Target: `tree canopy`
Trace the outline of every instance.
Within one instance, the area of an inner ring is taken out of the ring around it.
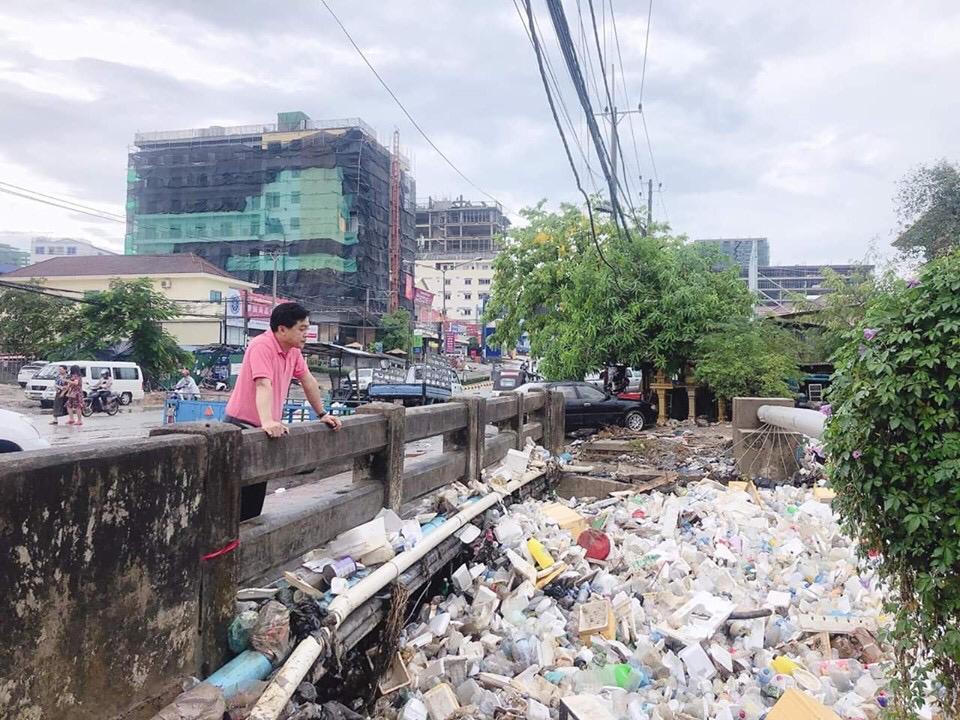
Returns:
[[[380,328],[380,337],[385,352],[398,348],[409,353],[413,343],[413,336],[411,326],[411,314],[406,310],[401,308],[382,317]]]
[[[957,165],[942,160],[933,165],[920,167],[901,181],[897,198],[899,219],[901,230],[893,245],[907,252],[919,252],[928,260],[947,253],[960,247],[960,170]]]
[[[41,282],[23,289],[6,288],[0,292],[0,348],[3,352],[22,354],[54,360],[95,359],[96,355],[114,346],[130,342],[131,359],[139,364],[149,376],[158,377],[170,374],[187,361],[187,354],[178,347],[174,339],[162,326],[180,314],[176,304],[154,289],[149,278],[139,278],[131,281],[113,280],[108,290],[95,293],[78,302],[52,294],[45,294]]]
[[[532,353],[541,358],[541,370],[550,378],[575,378],[612,361],[639,367],[649,363],[672,374],[697,357],[700,339],[734,319],[751,317],[753,299],[735,268],[722,265],[717,254],[706,253],[668,234],[663,226],[652,226],[650,236],[643,236],[636,227],[629,238],[604,216],[596,215],[596,244],[591,233],[589,218],[577,206],[563,205],[558,212],[547,212],[542,203],[521,213],[529,223],[526,227],[514,229],[495,261],[492,295],[487,305],[487,319],[498,323],[491,342],[503,347],[515,344],[523,332],[529,332]]]

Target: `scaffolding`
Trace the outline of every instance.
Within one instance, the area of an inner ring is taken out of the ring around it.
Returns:
[[[299,300],[312,310],[332,309],[368,320],[389,310],[391,287],[390,239],[392,155],[360,119],[314,122],[301,112],[279,113],[277,124],[148,133],[138,133],[128,161],[127,254],[195,253],[241,279],[269,288],[273,281],[274,255],[278,254],[278,294]],[[399,263],[412,262],[415,255],[415,184],[404,159],[399,157],[397,219]],[[412,300],[400,297],[404,306],[412,309]]]

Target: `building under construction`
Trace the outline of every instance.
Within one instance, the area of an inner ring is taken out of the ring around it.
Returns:
[[[415,183],[394,139],[393,153],[379,142],[374,131],[360,119],[316,122],[301,112],[279,113],[276,125],[216,127],[177,131],[138,133],[129,155],[126,254],[195,253],[241,279],[261,285],[269,294],[276,278],[277,295],[302,301],[311,311],[311,321],[319,325],[320,339],[334,341],[369,340],[378,317],[398,306],[412,309],[413,279],[409,273],[415,256]]]

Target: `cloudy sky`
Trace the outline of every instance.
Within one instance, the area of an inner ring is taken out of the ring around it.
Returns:
[[[690,237],[768,236],[773,262],[841,262],[864,257],[872,241],[885,251],[895,224],[891,201],[899,178],[916,165],[943,157],[960,161],[958,70],[960,66],[960,4],[952,0],[762,3],[755,0],[654,0],[643,105],[662,192],[655,196],[654,214]],[[123,214],[126,154],[136,131],[272,122],[278,110],[303,110],[316,119],[360,116],[386,139],[395,127],[414,162],[419,196],[479,196],[425,144],[373,77],[318,0],[204,0],[85,0],[81,3],[4,0],[0,10],[0,180]],[[328,0],[383,76],[436,143],[476,185],[500,199],[511,211],[546,197],[551,204],[578,198],[545,98],[530,45],[512,0]],[[122,227],[0,193],[0,233],[73,235],[121,249]],[[647,10],[646,2],[613,0],[623,64],[616,103],[638,102]],[[581,143],[584,130],[542,0],[533,3]],[[632,178],[654,174],[641,125],[635,125],[636,153],[627,120],[621,121],[621,136]],[[608,1],[594,0],[608,64],[617,64]],[[565,0],[573,34],[580,47],[577,1]]]

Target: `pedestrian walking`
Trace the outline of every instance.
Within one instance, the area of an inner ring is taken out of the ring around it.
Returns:
[[[83,404],[83,379],[80,367],[74,364],[70,369],[69,375],[65,383],[65,395],[67,411],[70,417],[67,424],[74,425],[83,425],[81,412]]]
[[[336,431],[341,428],[340,419],[326,412],[319,384],[309,371],[301,351],[306,342],[306,335],[309,328],[308,312],[301,304],[289,302],[277,305],[271,313],[270,330],[253,339],[246,349],[235,386],[227,404],[224,421],[245,428],[262,428],[270,438],[279,438],[289,431],[281,421],[283,408],[292,378],[299,380],[307,399],[320,420]],[[241,520],[257,516],[260,512],[266,492],[266,482],[242,488],[241,498]]]
[[[66,385],[68,377],[68,368],[61,364],[58,368],[57,375],[55,379],[55,390],[53,410],[53,419],[50,424],[55,425],[59,424],[59,418],[67,414],[66,405]]]

